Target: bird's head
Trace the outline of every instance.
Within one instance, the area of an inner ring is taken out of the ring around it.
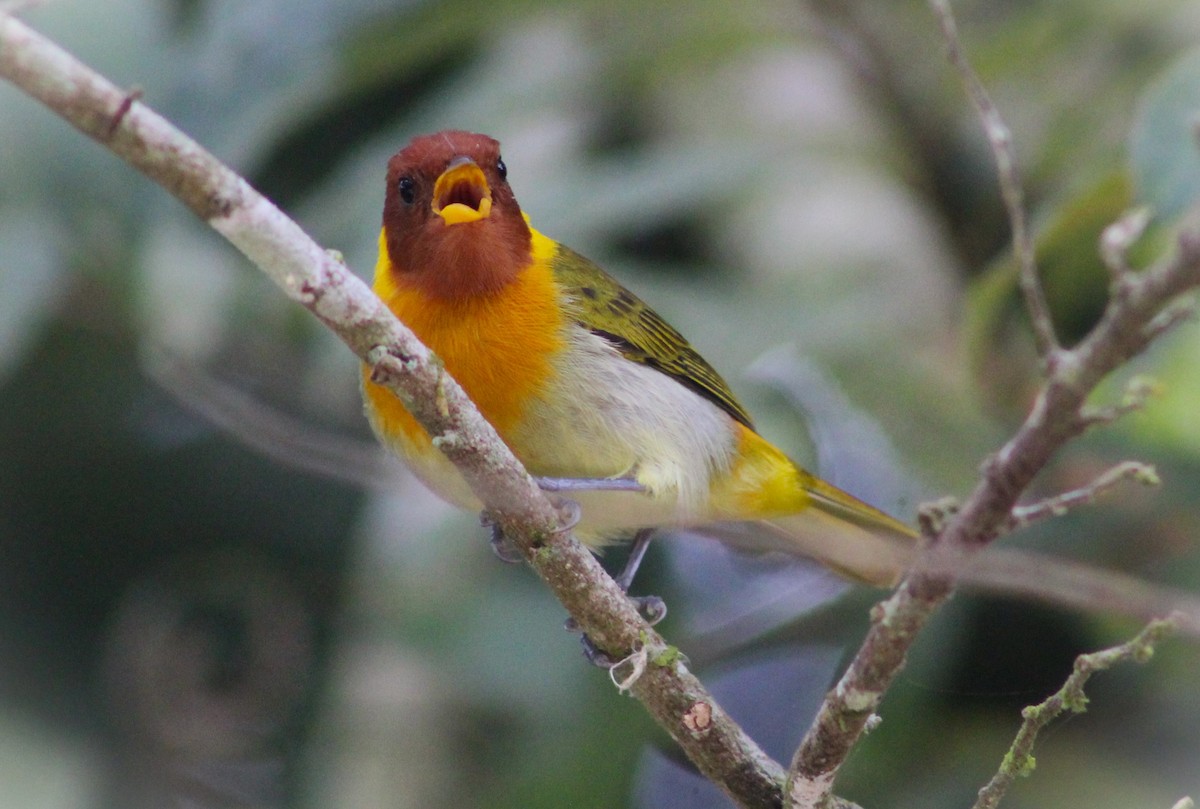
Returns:
[[[490,137],[461,131],[446,131],[416,138],[389,160],[383,220],[386,247],[397,284],[416,286],[432,296],[445,299],[466,298],[495,291],[507,283],[530,261],[531,233],[508,183],[498,141]]]

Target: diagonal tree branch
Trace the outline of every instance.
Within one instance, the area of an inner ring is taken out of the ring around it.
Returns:
[[[642,619],[630,602],[588,551],[561,529],[557,511],[433,355],[391,313],[361,281],[230,169],[138,100],[138,93],[126,93],[0,8],[0,74],[172,193],[264,271],[290,298],[309,309],[375,371],[375,378],[395,392],[454,462],[495,519],[593,642],[615,658],[626,658],[636,650],[647,661],[643,672],[628,688],[704,774],[741,806],[777,806],[784,772],[726,714],[687,667],[685,659]]]

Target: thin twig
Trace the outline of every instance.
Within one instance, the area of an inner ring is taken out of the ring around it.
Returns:
[[[1121,645],[1093,653],[1081,655],[1076,659],[1073,671],[1060,690],[1040,704],[1027,707],[1022,711],[1023,723],[996,774],[986,786],[981,789],[973,809],[995,809],[1017,778],[1028,775],[1035,767],[1033,748],[1040,731],[1065,711],[1080,713],[1085,712],[1088,702],[1084,688],[1092,674],[1130,660],[1143,664],[1151,658],[1157,645],[1175,629],[1175,618],[1152,621],[1135,638]]]
[[[1046,362],[1051,361],[1060,346],[1044,291],[1038,277],[1034,245],[1025,208],[1023,184],[1010,130],[963,51],[949,0],[930,0],[930,4],[940,23],[949,61],[957,71],[978,114],[996,165],[1001,195],[1007,211],[1012,232],[1013,249],[1019,263],[1019,283],[1030,317],[1039,356]]]
[[[1170,304],[1145,326],[1144,333],[1148,342],[1155,340],[1182,324],[1194,319],[1196,307],[1195,301],[1190,298],[1184,298],[1174,301]]]
[[[1129,380],[1119,401],[1113,405],[1097,406],[1088,405],[1081,409],[1079,417],[1080,426],[1083,430],[1112,423],[1128,414],[1142,410],[1150,398],[1159,394],[1161,387],[1153,378],[1139,374]]]
[[[588,550],[559,529],[559,514],[500,439],[434,357],[358,278],[232,171],[150,109],[11,16],[0,14],[0,74],[168,190],[248,257],[294,300],[309,309],[377,372],[377,378],[399,396],[429,434],[433,435],[499,524],[597,647],[620,659],[639,646],[647,650],[649,666],[629,688],[698,768],[742,807],[778,804],[783,772],[722,709],[687,667],[685,661],[641,616]],[[701,702],[710,719],[704,729],[690,730],[682,719]]]
[[[1124,461],[1107,470],[1085,486],[1024,506],[1013,507],[1010,530],[1023,529],[1048,518],[1062,516],[1078,506],[1092,504],[1102,494],[1114,488],[1123,481],[1128,479],[1147,485],[1159,485],[1160,481],[1153,466],[1134,461]]]

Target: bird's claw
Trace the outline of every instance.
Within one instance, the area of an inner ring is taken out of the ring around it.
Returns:
[[[574,618],[568,617],[564,623],[564,629],[573,634],[581,634],[580,640],[585,659],[593,665],[601,668],[610,669],[618,662],[605,652],[599,649],[585,632],[583,633]],[[660,622],[667,614],[667,607],[663,599],[657,596],[628,597],[637,610],[652,627]]]
[[[480,515],[480,525],[490,530],[490,547],[494,554],[502,561],[509,564],[514,564],[525,561],[521,551],[504,533],[502,528],[488,512],[484,511]],[[579,503],[568,498],[553,497],[552,501],[561,521],[555,532],[559,534],[571,531],[580,521],[583,512]]]
[[[598,648],[586,633],[583,633],[573,617],[568,617],[564,623],[564,629],[573,634],[580,634],[580,640],[585,659],[594,666],[609,669],[616,661],[610,656]]]
[[[617,661],[605,652],[599,649],[586,634],[582,634],[580,640],[585,659],[594,666],[608,670],[610,670],[616,665]]]
[[[487,511],[480,513],[480,525],[490,530],[489,546],[496,557],[506,564],[517,564],[525,560],[519,548],[505,535],[502,528],[495,521]]]
[[[559,534],[566,533],[574,529],[580,521],[582,516],[582,508],[578,502],[569,498],[561,497],[552,497],[552,502],[562,521],[555,532]]]
[[[629,597],[637,610],[650,626],[655,626],[667,616],[667,606],[664,600],[660,597],[652,595],[645,596]]]

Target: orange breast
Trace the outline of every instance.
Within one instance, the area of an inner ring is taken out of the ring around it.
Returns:
[[[433,299],[415,288],[400,285],[387,262],[386,250],[381,250],[374,288],[386,305],[434,352],[502,437],[519,424],[527,402],[543,391],[551,375],[553,358],[565,348],[558,290],[547,261],[539,256],[498,293],[462,300]],[[423,430],[391,392],[364,379],[364,392],[378,429],[387,437],[406,438],[409,444],[428,444]]]

